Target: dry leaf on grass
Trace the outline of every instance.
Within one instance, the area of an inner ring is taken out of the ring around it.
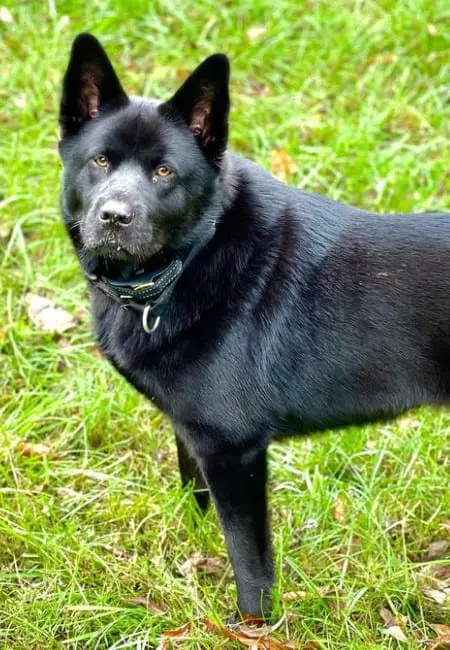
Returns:
[[[180,640],[188,638],[189,633],[191,628],[190,623],[187,623],[179,628],[170,630],[166,630],[163,634],[163,636],[169,637],[172,639],[176,639]]]
[[[117,548],[109,544],[100,544],[100,548],[102,548],[105,552],[109,553],[115,557],[122,560],[135,560],[136,556],[135,554],[125,550]],[[138,602],[134,604],[139,604]],[[129,602],[132,600],[131,598]],[[139,598],[141,597],[136,597]]]
[[[307,596],[307,592],[305,591],[299,590],[301,591],[294,591],[286,592],[282,594],[281,599],[284,602],[294,602],[305,599]]]
[[[442,565],[438,564],[431,567],[432,568],[431,573],[433,577],[437,580],[445,583],[448,582],[448,586],[450,586],[450,565]]]
[[[67,311],[57,306],[46,298],[32,294],[27,294],[26,299],[28,307],[28,315],[30,319],[39,329],[53,333],[61,334],[76,326],[77,322]]]
[[[246,647],[256,650],[292,650],[296,648],[301,648],[301,646],[295,642],[283,642],[269,635],[272,632],[278,628],[284,622],[284,617],[273,626],[265,625],[258,626],[240,625],[230,627],[222,626],[220,627],[210,620],[206,620],[205,624],[209,631],[239,642]]]
[[[437,624],[431,624],[432,629],[435,631],[438,636],[441,636],[450,635],[450,627],[449,625]]]
[[[104,358],[103,354],[98,346],[93,346],[91,349],[94,357],[98,360],[103,360]]]
[[[445,556],[450,548],[450,541],[444,540],[439,540],[433,542],[429,544],[427,551],[424,557],[425,560],[434,560],[439,559]]]
[[[450,648],[450,626],[446,625],[438,624],[432,624],[431,626],[437,635],[435,639],[428,640],[426,644],[427,650],[444,650]]]
[[[186,577],[198,573],[202,573],[206,575],[216,575],[222,573],[226,565],[224,558],[218,558],[206,557],[197,552],[195,553],[182,564],[179,568],[181,574]]]
[[[333,517],[334,521],[338,522],[342,522],[345,517],[346,509],[344,501],[340,497],[336,497],[333,502],[332,507],[333,513]]]
[[[167,650],[172,647],[171,641],[182,641],[188,639],[191,628],[190,623],[186,623],[186,624],[179,628],[165,631],[162,636],[156,650]]]
[[[15,450],[16,452],[25,457],[40,458],[50,457],[53,458],[59,458],[61,454],[53,452],[49,446],[45,444],[41,443],[22,442],[16,445]]]
[[[156,648],[156,650],[169,650],[170,646],[170,640],[166,637],[162,637],[160,641],[160,642]]]
[[[442,606],[446,604],[447,599],[450,599],[450,589],[439,590],[437,589],[423,589],[422,592],[424,595],[431,599],[438,604]]]
[[[399,626],[403,625],[407,622],[408,618],[403,616],[401,617],[397,617],[388,609],[383,607],[378,611],[386,627],[393,626]]]
[[[444,637],[438,637],[437,639],[431,640],[426,643],[426,650],[448,650],[450,647],[450,633]]]
[[[417,576],[421,591],[428,601],[428,604],[435,603],[441,607],[444,607],[450,603],[450,566],[442,564],[430,564],[424,566]]]
[[[133,597],[129,598],[126,602],[131,605],[141,605],[145,607],[149,612],[156,614],[162,614],[167,613],[165,609],[153,601],[146,597],[140,596],[136,596],[138,597]]]
[[[405,643],[408,643],[408,639],[404,633],[400,626],[391,626],[382,630],[382,633],[386,635],[396,639],[397,641]]]
[[[286,150],[282,149],[274,149],[271,153],[271,162],[270,164],[272,172],[283,181],[287,181],[297,170],[297,166]]]
[[[408,639],[405,634],[402,628],[407,621],[407,617],[397,617],[392,614],[387,608],[380,608],[379,613],[386,627],[382,631],[382,633],[395,639],[400,642],[407,643]]]
[[[257,638],[261,636],[266,635],[275,631],[280,628],[286,618],[284,614],[276,623],[271,625],[264,623],[260,618],[252,616],[247,618],[246,623],[241,623],[236,626],[239,630],[241,632],[245,634],[251,638]]]

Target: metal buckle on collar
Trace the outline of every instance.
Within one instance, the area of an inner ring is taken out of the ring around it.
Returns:
[[[155,332],[158,327],[160,323],[161,317],[157,315],[154,320],[153,325],[150,327],[148,323],[148,318],[151,311],[151,307],[148,303],[144,308],[142,316],[142,326],[145,332],[149,334]]]
[[[153,281],[148,281],[150,282],[143,283],[139,285],[137,285],[132,288],[133,292],[136,292],[142,290],[142,289],[151,288],[157,284]]]

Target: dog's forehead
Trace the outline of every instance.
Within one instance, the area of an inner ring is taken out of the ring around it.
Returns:
[[[118,113],[111,117],[111,122],[108,128],[110,133],[128,142],[136,138],[145,139],[156,137],[163,125],[164,121],[158,110],[158,106],[160,102],[139,98],[130,98],[130,103]]]
[[[146,149],[150,146],[166,143],[176,144],[182,137],[178,129],[160,114],[159,107],[163,102],[159,100],[136,97],[130,97],[130,102],[124,107],[118,111],[94,121],[92,128],[86,133],[86,137],[95,140],[97,146],[113,150],[117,149],[124,153],[138,150],[142,148]]]

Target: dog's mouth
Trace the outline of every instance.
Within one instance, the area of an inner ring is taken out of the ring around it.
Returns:
[[[130,262],[134,260],[138,261],[140,256],[118,241],[110,241],[102,241],[93,246],[86,247],[90,252],[106,260],[121,260]]]
[[[99,237],[97,233],[81,233],[84,250],[90,255],[100,258],[108,262],[122,262],[130,264],[141,265],[145,263],[162,249],[164,245],[163,238],[146,233],[136,234],[136,236],[131,236],[128,232],[125,237],[120,231],[111,231]]]
[[[85,250],[92,259],[89,269],[92,273],[105,276],[114,279],[125,279],[157,268],[168,261],[171,255],[170,250],[161,243],[154,241],[144,247],[140,246],[132,247],[128,243],[124,243],[117,239],[108,237],[88,246],[85,245]]]

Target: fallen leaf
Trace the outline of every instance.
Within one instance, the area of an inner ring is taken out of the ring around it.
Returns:
[[[190,624],[189,622],[179,628],[170,630],[166,630],[162,635],[168,637],[172,638],[181,639],[188,638],[187,636],[190,631]]]
[[[396,639],[397,641],[407,643],[408,639],[404,633],[400,626],[398,626],[394,625],[384,629],[382,631],[383,634],[390,636]]]
[[[169,648],[170,640],[166,637],[162,637],[161,641],[160,642],[156,648],[156,650],[169,650]]]
[[[426,646],[427,650],[444,650],[450,648],[450,627],[447,625],[435,624],[430,625],[437,634],[437,638],[426,641]]]
[[[1,6],[0,9],[0,21],[4,23],[11,24],[13,24],[15,21],[11,13],[7,7],[5,6]]]
[[[286,592],[282,594],[281,599],[283,602],[294,602],[296,601],[305,599],[307,595],[307,591],[293,591],[289,592]]]
[[[208,575],[214,575],[222,573],[225,567],[225,560],[221,558],[214,558],[202,556],[200,553],[195,553],[178,568],[181,574],[186,577],[198,573],[202,573]]]
[[[159,605],[153,601],[146,597],[140,596],[136,596],[138,597],[133,597],[129,598],[126,602],[131,605],[141,605],[145,607],[149,612],[157,614],[163,614],[167,611]]]
[[[336,497],[333,502],[332,507],[333,513],[333,517],[334,521],[338,522],[342,522],[345,518],[345,510],[346,512],[345,504],[340,497]]]
[[[44,444],[40,443],[34,443],[24,442],[18,444],[14,449],[24,457],[29,457],[42,458],[50,456],[52,452],[50,447]]]
[[[172,646],[171,641],[174,640],[179,641],[188,639],[191,627],[190,628],[190,623],[186,623],[186,624],[179,628],[165,631],[162,636],[156,650],[167,650]]]
[[[244,634],[250,638],[258,638],[272,632],[276,631],[284,623],[285,619],[285,614],[275,623],[271,625],[265,624],[263,621],[252,615],[252,617],[247,617],[246,623],[242,624],[238,624],[237,628],[238,628],[240,632]]]
[[[78,498],[81,494],[75,490],[71,488],[65,487],[61,487],[56,490],[57,495],[61,498]]]
[[[396,616],[388,609],[383,607],[378,611],[384,623],[385,627],[382,631],[383,634],[390,636],[401,642],[408,642],[408,639],[405,634],[402,628],[407,622],[407,617],[401,616],[400,617]]]
[[[90,313],[87,309],[83,307],[79,307],[75,312],[74,315],[74,319],[77,321],[82,321],[87,319],[90,317]]]
[[[93,346],[92,349],[93,356],[98,360],[100,360],[104,359],[104,357],[101,351],[97,346]]]
[[[446,591],[442,591],[437,589],[423,589],[423,594],[431,599],[435,602],[440,605],[445,605],[446,601],[450,596],[450,593],[446,593]]]
[[[297,167],[295,163],[286,150],[282,149],[274,149],[271,153],[271,168],[272,172],[282,180],[285,181],[297,171]]]
[[[249,28],[246,33],[247,37],[251,43],[257,40],[265,34],[267,30],[265,26],[261,25],[256,25]]]
[[[443,637],[438,637],[437,639],[427,642],[426,646],[427,650],[445,650],[450,648],[450,634]]]
[[[67,311],[57,306],[46,298],[32,294],[27,294],[26,299],[28,306],[28,316],[38,328],[49,332],[61,334],[66,331],[76,326],[76,321]]]
[[[433,576],[436,580],[445,582],[449,580],[449,587],[450,585],[450,565],[433,565],[431,572]]]
[[[273,631],[275,626],[264,626],[251,628],[245,625],[237,625],[235,630],[225,626],[218,627],[214,622],[206,619],[205,624],[209,631],[219,635],[224,636],[239,642],[243,645],[254,650],[291,650],[297,646],[291,642],[283,642],[271,636],[267,636],[267,630]]]
[[[385,625],[388,627],[395,625],[398,625],[397,619],[395,617],[392,613],[391,611],[384,607],[379,610],[379,613]]]
[[[120,559],[125,560],[129,560],[135,556],[131,553],[121,549],[119,549],[109,544],[100,544],[100,548],[114,556]],[[145,604],[143,603],[131,603],[132,598],[128,601],[132,604]],[[142,597],[137,597],[138,599]]]
[[[447,552],[450,548],[450,542],[446,540],[433,541],[429,546],[426,553],[424,559],[429,560],[434,560],[439,559],[444,556],[445,556]]]
[[[67,369],[68,365],[66,360],[62,357],[58,360],[56,368],[58,372],[62,373]]]
[[[437,624],[430,624],[430,627],[435,631],[438,636],[441,636],[450,635],[450,627],[449,625]]]

